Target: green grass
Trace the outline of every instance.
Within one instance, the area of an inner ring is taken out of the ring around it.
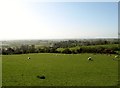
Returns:
[[[117,85],[118,79],[118,61],[115,61],[111,59],[115,56],[114,55],[110,56],[98,54],[56,54],[49,54],[45,53],[47,54],[32,54],[14,55],[3,55],[3,64],[2,62],[3,68],[3,86],[112,86]],[[47,78],[45,79],[39,79],[36,77],[37,75],[41,76],[42,75],[43,75]],[[94,60],[95,61],[87,61],[87,59],[90,55]],[[28,61],[27,57],[31,57],[30,61],[29,59]]]

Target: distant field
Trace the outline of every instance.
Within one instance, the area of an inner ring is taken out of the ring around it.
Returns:
[[[115,61],[111,59],[114,58],[115,55],[110,56],[103,54],[56,54],[50,54],[44,53],[46,54],[33,54],[13,55],[3,55],[3,63],[2,61],[3,69],[3,86],[112,86],[117,85],[118,79],[118,61]],[[43,79],[36,78],[38,77],[36,76],[40,76],[43,75],[47,78]],[[88,61],[87,59],[90,55],[93,59],[93,61]],[[29,60],[26,58],[28,57],[32,58]]]
[[[108,44],[104,45],[96,45],[84,46],[78,46],[69,48],[70,50],[74,50],[82,48],[99,48],[100,47],[109,49],[113,49],[118,48],[118,44]],[[61,51],[61,52],[66,48],[58,48],[57,51]]]

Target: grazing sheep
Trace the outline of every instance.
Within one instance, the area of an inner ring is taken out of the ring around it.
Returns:
[[[119,56],[117,55],[112,59],[114,60],[118,60]]]
[[[118,55],[116,55],[115,58],[118,58]]]
[[[30,57],[27,58],[30,59]]]
[[[90,57],[88,57],[88,61],[92,61],[92,58]]]

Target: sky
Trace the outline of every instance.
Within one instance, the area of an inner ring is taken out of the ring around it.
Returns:
[[[0,18],[0,25],[1,23],[0,30],[0,40],[8,40],[27,39],[72,39],[91,38],[117,38],[118,36],[118,3],[116,2],[37,2],[39,1],[34,2],[33,0],[2,0],[2,2],[0,5],[0,13],[1,11]]]

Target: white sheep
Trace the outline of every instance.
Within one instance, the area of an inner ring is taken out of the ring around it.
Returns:
[[[115,58],[118,58],[118,55],[116,55]]]
[[[117,60],[119,57],[117,54],[113,59],[113,60]]]
[[[90,57],[87,58],[89,59],[87,60],[92,61],[92,58]]]
[[[30,57],[27,58],[30,59]]]

